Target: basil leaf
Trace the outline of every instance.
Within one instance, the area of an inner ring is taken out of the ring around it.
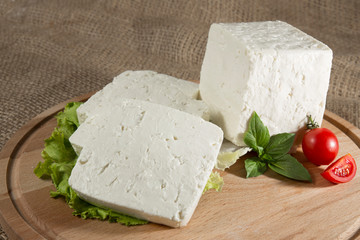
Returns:
[[[311,176],[310,175],[306,168],[293,157],[288,154],[286,154],[281,157],[277,158],[275,162],[271,162],[268,164],[269,168],[278,173],[286,177],[297,180],[312,182]]]
[[[256,112],[253,112],[251,119],[249,121],[248,128],[244,135],[244,142],[255,151],[260,155],[264,154],[263,153],[263,150],[266,146],[268,143],[270,139],[270,135],[268,129],[263,123],[259,117]]]
[[[271,156],[272,156],[272,158],[276,159],[280,157],[289,152],[293,144],[295,138],[295,134],[285,133],[281,133],[276,135],[271,136],[270,140],[268,144],[264,150],[265,153]]]
[[[267,162],[273,161],[273,157],[265,152],[261,155],[259,155],[260,159],[264,162],[269,163]]]
[[[256,157],[251,157],[253,158],[246,159],[245,162],[245,168],[247,173],[246,178],[252,177],[256,177],[262,174],[267,170],[267,166],[266,163],[262,162],[260,158]]]

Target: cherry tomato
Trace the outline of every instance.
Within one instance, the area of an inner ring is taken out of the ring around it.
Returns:
[[[321,174],[324,178],[331,182],[336,183],[344,183],[349,181],[353,179],[356,173],[357,169],[356,163],[353,157],[349,154],[347,154],[339,159],[324,170]]]
[[[331,163],[336,157],[339,149],[339,146],[337,138],[333,132],[326,128],[316,128],[307,132],[304,136],[302,142],[302,148],[305,155],[308,160],[317,165],[327,165]]]

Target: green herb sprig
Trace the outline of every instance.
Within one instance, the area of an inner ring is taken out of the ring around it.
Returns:
[[[255,111],[254,111],[248,124],[248,128],[244,135],[244,142],[257,153],[258,156],[249,158],[245,160],[245,168],[247,173],[246,178],[259,176],[265,172],[269,168],[277,173],[294,180],[305,181],[312,182],[311,176],[305,167],[292,156],[288,153],[293,144],[296,135],[292,133],[282,133],[270,136],[268,129],[263,123]]]

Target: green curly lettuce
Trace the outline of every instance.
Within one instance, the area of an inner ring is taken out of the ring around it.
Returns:
[[[218,172],[213,172],[215,171],[211,172],[210,176],[207,182],[203,191],[203,194],[207,191],[211,189],[213,189],[217,191],[218,192],[222,190],[222,187],[224,183],[223,179]]]
[[[79,124],[76,113],[76,109],[83,103],[77,102],[71,102],[66,105],[64,111],[58,113],[56,117],[57,121],[57,126],[54,130],[49,138],[45,140],[45,147],[41,154],[41,155],[44,160],[43,162],[39,162],[34,172],[38,178],[51,178],[56,190],[51,192],[50,191],[50,196],[55,198],[59,197],[63,197],[70,208],[74,210],[72,215],[79,216],[84,219],[91,218],[120,223],[128,226],[131,225],[139,225],[146,224],[147,221],[128,216],[111,210],[95,206],[79,198],[73,189],[69,186],[68,181],[72,170],[75,165],[77,157],[69,141],[69,138],[78,127]]]
[[[239,147],[226,140],[224,140],[217,158],[217,162],[215,167],[216,169],[224,171],[225,169],[230,167],[234,164],[235,164],[237,160],[248,152],[252,149],[248,147]]]

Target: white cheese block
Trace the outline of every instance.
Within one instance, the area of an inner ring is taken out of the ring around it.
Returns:
[[[87,118],[79,127],[70,138],[71,143],[79,154],[78,159],[69,179],[69,184],[80,197],[93,204],[113,209],[116,211],[143,219],[173,227],[185,226],[190,219],[197,205],[210,174],[216,163],[217,156],[223,139],[223,132],[219,127],[196,116],[164,106],[143,101],[127,99],[122,99],[113,104],[96,107],[99,114]]]
[[[283,132],[295,132],[305,124],[307,114],[311,114],[321,124],[325,108],[331,68],[332,56],[331,49],[317,40],[285,22],[277,21],[270,21],[266,22],[238,23],[226,23],[213,24],[210,29],[206,51],[201,71],[200,84],[200,97],[209,105],[211,121],[217,124],[224,130],[225,138],[239,146],[244,146],[243,136],[252,113],[255,110],[269,130],[271,135]]]
[[[107,85],[95,94],[84,104],[79,107],[77,111],[80,124],[89,116],[97,114],[97,110],[96,106],[103,106],[120,100],[123,98],[135,99],[147,101],[164,105],[199,116],[209,121],[209,111],[205,103],[199,99],[199,87],[196,83],[179,79],[163,74],[159,74],[152,71],[127,71],[114,78],[112,82]]]

